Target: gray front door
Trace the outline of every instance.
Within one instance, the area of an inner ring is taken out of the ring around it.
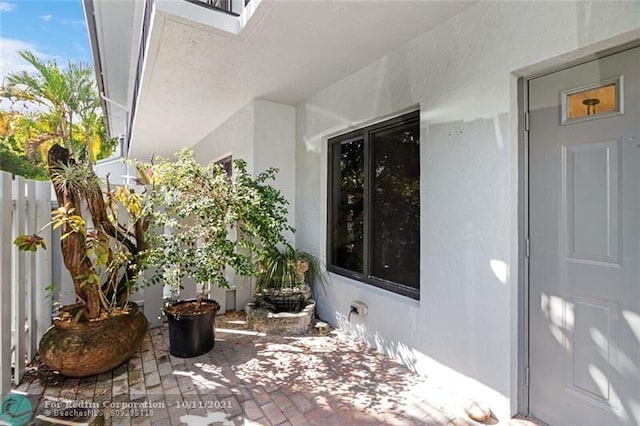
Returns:
[[[529,362],[530,372],[529,404],[530,414],[553,426],[640,425],[640,48],[636,48],[535,79],[529,81],[529,101],[530,121],[529,144],[530,322]]]

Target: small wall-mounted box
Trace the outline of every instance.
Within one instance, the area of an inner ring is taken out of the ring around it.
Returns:
[[[357,300],[355,300],[351,302],[350,308],[351,312],[360,316],[366,316],[368,312],[368,308],[366,304],[364,302]]]

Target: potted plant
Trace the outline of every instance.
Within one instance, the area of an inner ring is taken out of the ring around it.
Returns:
[[[304,308],[305,304],[311,297],[313,287],[315,283],[323,283],[323,277],[320,262],[315,256],[307,252],[285,245],[283,249],[272,247],[260,258],[259,265],[260,270],[257,278],[256,289],[260,303],[272,305],[275,312],[297,312]]]
[[[110,188],[103,194],[100,181],[89,164],[76,162],[67,149],[55,144],[49,151],[49,169],[59,207],[52,212],[52,220],[47,226],[61,229],[60,243],[63,261],[73,280],[77,304],[61,307],[53,326],[44,333],[39,345],[39,353],[43,361],[53,369],[67,376],[80,377],[94,375],[113,369],[131,357],[145,334],[148,323],[141,311],[127,299],[135,286],[140,272],[146,268],[144,236],[148,226],[148,220],[141,195],[126,187]],[[38,247],[46,248],[40,234],[18,236],[14,242],[20,250],[35,251]],[[90,219],[92,226],[86,225]]]
[[[224,269],[228,266],[240,275],[255,276],[258,271],[255,260],[271,247],[284,241],[283,232],[291,229],[286,220],[286,201],[278,190],[267,183],[275,178],[276,169],[270,169],[253,178],[246,172],[246,163],[241,160],[234,160],[234,175],[230,178],[220,164],[201,165],[197,162],[192,151],[187,149],[179,152],[175,161],[162,159],[152,167],[153,190],[151,199],[154,206],[152,226],[169,231],[156,234],[152,237],[150,255],[158,269],[154,281],[162,280],[172,286],[175,294],[182,286],[183,277],[190,276],[201,288],[195,300],[180,300],[171,304],[166,310],[169,323],[170,351],[174,356],[185,357],[198,356],[212,349],[215,342],[215,314],[219,308],[218,302],[205,298],[206,283],[229,288]]]
[[[58,203],[49,226],[61,229],[60,245],[63,261],[73,281],[77,304],[60,308],[60,315],[42,337],[39,347],[39,353],[43,361],[53,369],[69,376],[89,376],[110,370],[130,358],[139,345],[148,325],[146,317],[127,299],[140,273],[146,267],[145,234],[148,227],[148,217],[142,196],[127,188],[104,188],[92,169],[102,145],[113,142],[106,139],[102,118],[98,112],[99,100],[90,68],[72,64],[64,71],[52,62],[42,62],[29,52],[21,52],[22,57],[36,69],[36,74],[18,73],[9,76],[3,95],[9,99],[40,105],[33,113],[26,114],[20,122],[29,128],[20,133],[36,155],[38,148],[48,147],[46,162]],[[33,251],[45,247],[42,237],[37,234],[18,236],[14,242],[20,250]]]

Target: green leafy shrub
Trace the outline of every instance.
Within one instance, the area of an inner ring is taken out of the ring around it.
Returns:
[[[234,174],[230,178],[220,164],[201,165],[197,162],[191,149],[182,149],[175,160],[160,159],[158,163],[150,167],[152,185],[150,209],[152,216],[152,227],[158,231],[148,238],[150,260],[157,266],[157,274],[152,278],[153,282],[163,281],[177,288],[181,287],[183,278],[189,276],[202,286],[202,293],[207,282],[223,287],[229,287],[225,274],[225,268],[229,267],[242,276],[254,276],[258,274],[257,260],[278,244],[286,244],[283,233],[294,230],[287,223],[287,202],[279,190],[269,184],[275,179],[277,169],[271,168],[254,178],[246,170],[246,163],[241,160],[234,160]]]

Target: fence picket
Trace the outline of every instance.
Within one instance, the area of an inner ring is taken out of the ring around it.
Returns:
[[[52,245],[52,234],[51,230],[48,226],[41,234],[47,249],[45,250],[38,250],[35,254],[36,269],[35,290],[36,333],[36,340],[38,343],[43,334],[51,325],[52,306],[51,293],[46,290],[52,285],[52,253],[55,248]],[[36,229],[40,230],[48,223],[51,217],[51,183],[47,181],[45,182],[36,182]]]
[[[14,342],[13,346],[14,366],[14,384],[18,385],[24,373],[25,367],[25,267],[25,252],[19,251],[17,247],[13,247],[13,286],[14,290],[13,295],[13,322]],[[13,184],[14,188],[14,195],[15,203],[13,219],[14,227],[14,235],[25,234],[25,216],[26,211],[25,194],[25,181],[23,177],[19,176],[15,176]]]
[[[50,227],[38,232],[50,221],[52,202],[51,183],[31,181],[0,170],[0,399],[11,391],[12,381],[18,386],[23,377],[26,365],[36,354],[39,340],[52,323],[52,292],[48,290],[54,284],[59,284],[60,303],[65,304],[75,303],[75,293],[71,276],[63,264],[60,251],[59,238]],[[154,326],[161,323],[156,319],[163,303],[161,285],[151,290],[137,292],[136,297],[143,301],[145,310],[152,319]],[[17,235],[39,233],[48,249],[29,253],[21,252],[12,244]]]
[[[12,212],[13,208],[12,185],[12,178],[11,174],[4,172],[0,172],[0,275],[0,395],[3,396],[9,393],[11,385],[11,339],[12,284],[11,280],[12,276],[12,269],[11,254],[13,250],[12,243]]]
[[[157,327],[162,325],[162,320],[161,316],[164,302],[163,299],[163,285],[154,285],[143,289],[143,311],[149,322],[149,327],[152,328]],[[150,278],[156,272],[153,270],[144,271],[145,278]]]
[[[60,306],[64,306],[72,304],[77,303],[73,281],[70,273],[66,267],[62,266],[60,272],[60,298],[59,300]]]
[[[36,305],[35,288],[37,284],[36,277],[36,260],[35,255],[31,254],[26,257],[26,282],[25,280],[26,287],[25,291],[26,297],[26,340],[27,344],[26,351],[28,360],[32,360],[37,350],[36,315]],[[27,183],[27,219],[26,232],[29,234],[35,234],[38,230],[36,222],[36,211],[37,207],[36,200],[36,181],[30,179]]]
[[[12,244],[17,235],[37,233],[49,220],[51,209],[51,182],[37,182],[0,171],[0,397],[10,392],[13,373],[13,383],[18,385],[24,374],[26,363],[32,359],[37,350],[37,344],[42,334],[51,323],[51,300],[47,299],[44,288],[50,284],[52,276],[51,250],[39,250],[34,254],[21,252]],[[45,240],[47,247],[51,248],[51,232],[47,229],[41,235]]]

